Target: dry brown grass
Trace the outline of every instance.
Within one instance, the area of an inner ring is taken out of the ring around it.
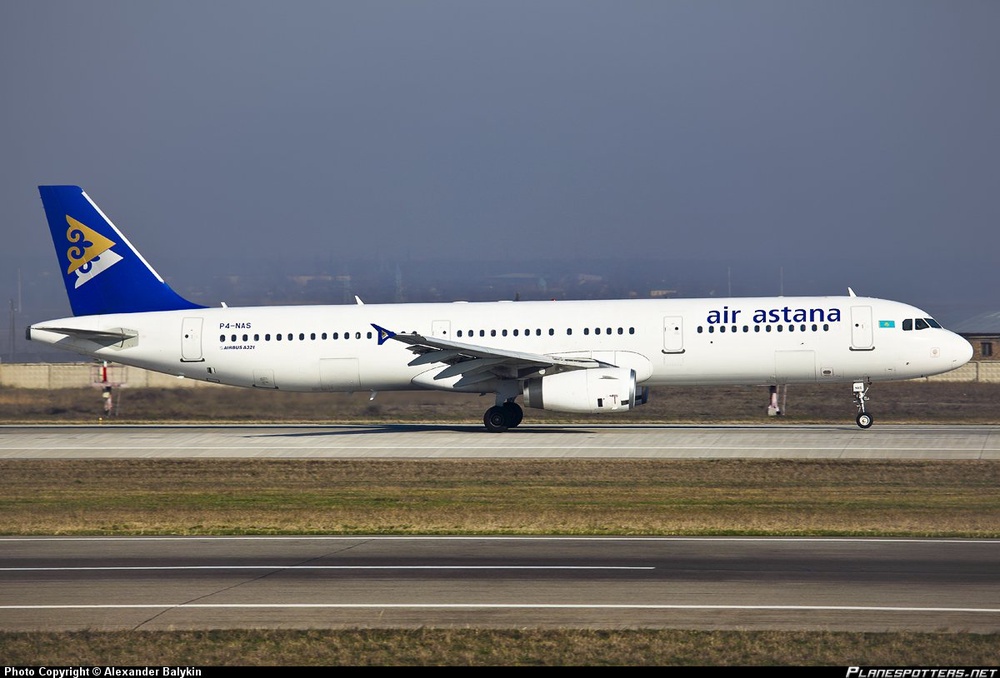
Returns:
[[[90,666],[427,666],[806,666],[996,666],[1000,657],[998,635],[907,633],[890,634],[815,632],[731,632],[615,630],[602,631],[534,630],[421,629],[415,630],[295,631],[114,632],[44,633],[0,633],[0,656],[7,665]]]
[[[389,534],[600,534],[899,535],[1000,536],[1000,463],[989,461],[774,460],[285,460],[279,459],[0,460],[0,513],[5,534]]]

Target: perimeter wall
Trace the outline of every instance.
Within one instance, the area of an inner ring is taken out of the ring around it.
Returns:
[[[112,364],[106,368],[94,363],[0,363],[0,388],[54,389],[59,388],[78,388],[108,384],[117,387],[121,386],[135,388],[181,388],[204,387],[215,388],[219,385],[156,373],[137,368]],[[976,382],[1000,383],[1000,361],[974,361],[952,372],[923,379],[927,381]]]

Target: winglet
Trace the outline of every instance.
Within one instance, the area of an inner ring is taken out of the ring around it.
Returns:
[[[378,335],[378,344],[380,346],[390,339],[396,336],[396,333],[391,331],[376,324],[372,323],[372,327],[377,331]]]

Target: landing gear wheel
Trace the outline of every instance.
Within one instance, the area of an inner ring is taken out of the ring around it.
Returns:
[[[503,407],[495,406],[488,409],[484,415],[484,424],[487,430],[494,433],[503,432],[507,431],[510,425],[508,419],[508,413]]]
[[[866,410],[865,403],[868,399],[868,385],[863,382],[855,382],[853,385],[854,398],[855,404],[858,410],[858,414],[856,418],[856,422],[859,427],[863,429],[867,429],[871,427],[873,423],[873,418]]]
[[[507,419],[507,424],[508,428],[515,428],[523,421],[523,410],[518,404],[512,401],[507,401],[501,407],[505,412]]]

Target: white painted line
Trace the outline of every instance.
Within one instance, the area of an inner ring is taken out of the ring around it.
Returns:
[[[57,572],[80,571],[165,571],[238,570],[358,570],[401,571],[478,570],[578,571],[616,571],[655,570],[653,566],[520,566],[513,565],[479,566],[465,566],[437,565],[413,566],[324,565],[240,565],[236,566],[222,565],[188,566],[92,566],[70,567],[0,567],[0,572]]]

